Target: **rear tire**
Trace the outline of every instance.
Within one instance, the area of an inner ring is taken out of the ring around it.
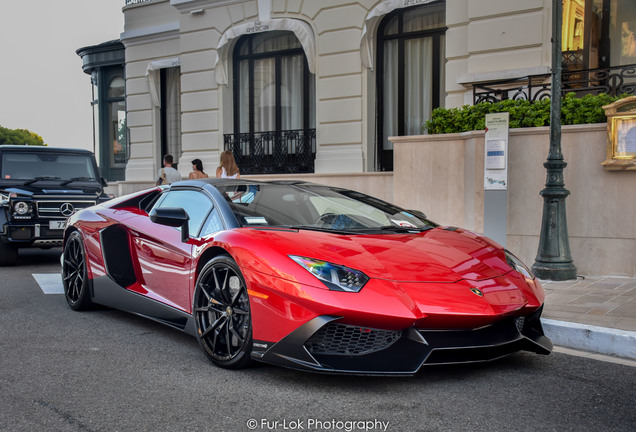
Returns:
[[[203,268],[197,281],[193,302],[193,313],[195,321],[197,339],[206,354],[214,364],[227,369],[237,369],[245,367],[253,362],[250,356],[252,345],[252,328],[250,307],[246,284],[239,268],[231,257],[222,254],[210,260]]]
[[[69,236],[65,243],[63,254],[64,264],[62,270],[62,275],[64,291],[67,302],[72,309],[77,311],[91,309],[94,305],[90,299],[88,274],[87,270],[85,249],[82,237],[78,231],[74,231]]]
[[[13,266],[17,263],[18,257],[18,248],[11,244],[7,244],[0,241],[0,266]]]

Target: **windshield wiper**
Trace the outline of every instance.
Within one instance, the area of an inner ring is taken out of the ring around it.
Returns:
[[[423,232],[433,228],[433,227],[429,226],[423,227],[407,227],[395,225],[386,225],[379,228],[383,231],[390,231],[398,233],[421,232]]]
[[[291,226],[286,226],[286,228],[298,230],[309,230],[329,233],[344,234],[356,234],[358,233],[352,230],[334,229],[326,227],[321,227],[309,225],[289,225]]]
[[[24,182],[24,185],[28,185],[34,183],[38,181],[47,180],[61,180],[61,178],[60,177],[50,176],[39,176]]]
[[[93,177],[74,177],[72,178],[64,181],[59,185],[62,185],[63,186],[73,182],[80,181],[96,181],[97,179]]]

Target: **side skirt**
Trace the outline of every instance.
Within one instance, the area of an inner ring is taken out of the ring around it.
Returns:
[[[192,315],[128,290],[115,283],[112,279],[107,276],[103,276],[92,280],[92,301],[99,304],[135,314],[155,321],[185,332],[193,336],[196,336],[193,317]]]

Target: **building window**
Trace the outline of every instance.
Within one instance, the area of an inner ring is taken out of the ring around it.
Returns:
[[[109,123],[111,126],[109,129],[110,138],[108,142],[112,145],[110,152],[110,167],[119,168],[125,168],[128,154],[128,143],[126,117],[125,96],[125,80],[121,77],[117,77],[110,81],[108,92],[109,113],[110,113]]]
[[[632,0],[563,0],[562,45],[564,70],[575,70],[613,67],[631,65],[636,63],[636,3]]]
[[[273,31],[243,36],[237,43],[233,54],[234,112],[234,133],[225,136],[226,148],[233,151],[242,172],[290,172],[313,171],[313,160],[315,153],[315,76],[310,73],[304,51],[294,33],[287,31]]]
[[[128,157],[128,143],[125,107],[125,49],[121,41],[110,41],[98,45],[81,48],[77,50],[77,54],[82,58],[84,72],[91,76],[92,91],[94,152],[101,171],[100,175],[109,181],[119,181],[125,179],[125,170]]]
[[[378,112],[377,132],[378,150],[378,170],[393,170],[393,146],[388,136],[421,135],[423,123],[430,118],[433,109],[442,105],[444,98],[444,71],[445,53],[444,46],[446,2],[442,1],[419,6],[399,9],[387,15],[380,24],[378,30],[378,74],[377,78]]]
[[[179,160],[182,152],[181,141],[181,118],[180,95],[180,80],[181,78],[180,67],[159,68],[160,88],[160,147],[160,159],[164,154],[169,154],[173,155],[175,162]],[[177,163],[172,165],[176,167]]]

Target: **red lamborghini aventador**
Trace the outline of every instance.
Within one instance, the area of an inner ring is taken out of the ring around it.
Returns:
[[[415,373],[424,365],[493,360],[523,350],[547,355],[553,346],[543,332],[540,320],[544,296],[540,283],[519,259],[486,237],[458,228],[437,225],[419,212],[406,210],[356,191],[301,182],[255,182],[239,180],[205,179],[152,188],[74,213],[65,229],[62,274],[67,302],[76,311],[100,304],[145,316],[196,336],[204,352],[215,364],[227,368],[240,368],[254,360],[310,371],[336,373],[397,375]]]

